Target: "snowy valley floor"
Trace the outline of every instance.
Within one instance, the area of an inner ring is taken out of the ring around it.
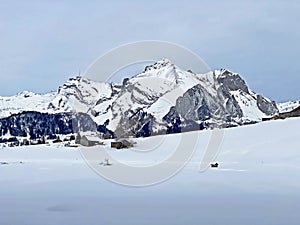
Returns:
[[[50,224],[73,225],[85,224],[89,225],[98,224],[120,224],[124,225],[145,224],[220,224],[224,225],[245,224],[259,224],[286,225],[299,224],[300,218],[300,137],[299,132],[300,118],[274,121],[225,130],[223,143],[220,151],[215,161],[220,163],[220,167],[215,169],[210,168],[205,172],[199,173],[199,163],[210,138],[212,131],[200,131],[195,154],[185,168],[169,180],[154,186],[136,188],[119,185],[106,180],[94,172],[85,162],[79,149],[54,146],[35,146],[0,149],[0,225],[46,225]],[[130,150],[109,150],[111,155],[126,163],[137,165],[156,163],[171,154],[178,141],[180,134],[163,137],[155,137],[143,139],[136,139],[137,147],[152,148],[157,144],[157,150],[141,156]],[[162,140],[166,144],[159,144]]]

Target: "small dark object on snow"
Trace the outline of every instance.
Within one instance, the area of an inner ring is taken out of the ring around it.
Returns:
[[[106,158],[105,161],[104,166],[111,166],[113,164],[110,163],[108,158]]]
[[[131,141],[125,140],[120,140],[122,141],[111,142],[111,148],[121,149],[124,148],[128,148],[133,147],[133,143],[129,142]]]
[[[54,143],[61,143],[63,141],[59,139],[57,139],[52,142]]]
[[[1,165],[8,165],[8,163],[6,162],[0,162]]]
[[[212,168],[218,168],[219,164],[217,163],[214,163],[210,164]]]
[[[110,166],[113,164],[111,163],[110,163],[108,158],[105,158],[104,162],[101,162],[100,165],[106,166]]]
[[[123,146],[122,142],[111,142],[111,148],[121,149]]]

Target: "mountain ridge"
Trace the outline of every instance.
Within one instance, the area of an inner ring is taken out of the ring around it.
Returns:
[[[61,114],[66,113],[70,114],[83,113],[90,117],[95,123],[99,130],[105,132],[109,131],[117,137],[134,136],[149,136],[158,134],[182,132],[200,129],[208,129],[216,127],[231,127],[260,121],[265,117],[273,116],[279,113],[276,103],[250,90],[240,75],[225,69],[211,71],[205,74],[196,74],[191,71],[183,71],[167,59],[163,59],[153,64],[145,67],[144,71],[130,78],[125,78],[122,84],[99,82],[93,81],[87,78],[78,76],[74,78],[70,78],[66,83],[59,87],[57,92],[51,92],[43,95],[35,94],[31,92],[23,92],[11,97],[0,97],[0,118],[5,119],[13,114],[24,113],[29,111],[50,114]],[[0,129],[4,126],[0,125]]]

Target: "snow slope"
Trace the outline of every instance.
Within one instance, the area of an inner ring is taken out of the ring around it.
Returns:
[[[111,183],[94,173],[82,158],[79,149],[42,146],[33,146],[17,148],[6,148],[0,149],[0,161],[9,163],[0,165],[0,224],[22,224],[38,225],[63,224],[67,225],[92,224],[140,224],[215,224],[248,225],[259,224],[264,225],[299,224],[300,217],[299,213],[300,201],[300,144],[298,132],[300,125],[300,118],[293,118],[284,120],[272,121],[235,128],[225,129],[225,136],[219,153],[215,161],[220,163],[220,167],[216,169],[210,169],[203,173],[198,173],[199,163],[209,141],[212,131],[196,131],[199,137],[195,154],[185,168],[174,177],[163,183],[153,186],[141,188],[131,188]],[[136,165],[147,165],[164,159],[167,155],[172,153],[174,147],[183,133],[158,137],[154,137],[135,139],[138,147],[153,150],[153,146],[157,147],[156,151],[151,151],[142,155],[130,150],[109,150],[112,155],[122,161]],[[167,143],[174,143],[169,148],[160,142]]]
[[[259,109],[257,106],[257,101],[254,93],[251,93],[252,95],[247,94],[240,90],[236,90],[238,91],[232,91],[230,92],[234,97],[238,103],[241,108],[242,111],[245,119],[252,121],[257,121],[261,120],[261,118],[267,117],[266,114],[259,110]]]

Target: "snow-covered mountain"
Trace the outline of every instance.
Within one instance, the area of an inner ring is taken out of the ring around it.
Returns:
[[[277,106],[279,110],[280,113],[284,113],[289,112],[297,108],[298,107],[300,107],[300,100],[298,101],[291,101],[280,103],[277,104]]]
[[[108,131],[118,137],[129,136],[147,136],[166,133],[174,133],[216,127],[229,127],[261,121],[265,117],[269,117],[279,113],[276,103],[250,90],[243,79],[237,74],[225,69],[217,70],[204,74],[196,74],[191,71],[183,71],[167,59],[163,59],[145,68],[143,72],[130,78],[124,79],[122,84],[96,82],[83,77],[71,78],[55,92],[40,95],[29,92],[24,92],[12,97],[0,97],[0,118],[4,120],[12,114],[18,114],[30,111],[45,114],[66,114],[71,121],[76,113],[84,113],[91,117],[100,131],[104,133]],[[63,122],[70,124],[68,119]],[[5,133],[1,124],[2,134]],[[8,130],[13,128],[5,128]]]
[[[103,108],[96,105],[93,109],[97,112],[95,120],[98,124],[103,124],[107,119],[111,119],[106,127],[118,136],[145,136],[152,134],[172,133],[213,127],[217,126],[226,127],[261,121],[262,117],[268,117],[277,114],[278,110],[274,102],[260,95],[256,94],[248,88],[245,82],[238,74],[225,70],[218,70],[210,72],[206,74],[195,74],[190,71],[183,71],[166,59],[164,59],[152,65],[145,68],[143,72],[129,79],[124,80],[119,92],[112,98],[112,104],[110,104],[106,111],[98,111]]]
[[[35,111],[48,113],[49,112],[48,108],[49,104],[56,95],[56,93],[54,92],[48,93],[43,95],[39,94],[36,94],[28,91],[24,91],[12,97],[0,97],[0,118],[4,118],[10,116],[10,115],[19,113],[25,111]]]

